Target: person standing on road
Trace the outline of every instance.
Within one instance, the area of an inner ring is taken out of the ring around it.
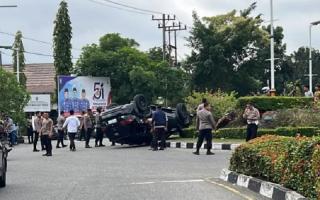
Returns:
[[[56,148],[61,148],[60,145],[61,144],[63,149],[64,147],[68,146],[64,144],[64,132],[63,125],[65,121],[64,112],[65,111],[61,111],[60,114],[60,115],[57,119],[57,121],[58,135]]]
[[[84,117],[86,113],[84,112],[86,111],[82,111],[81,114],[81,116],[79,120],[80,122],[80,129],[79,127],[80,131],[79,136],[79,141],[82,141],[82,137],[85,141],[85,136],[84,121]]]
[[[41,136],[42,136],[46,151],[46,154],[43,154],[43,156],[52,156],[52,145],[51,140],[53,132],[53,122],[51,118],[50,120],[48,113],[44,113],[43,116],[42,127],[40,132]]]
[[[28,117],[27,124],[27,130],[28,142],[29,144],[33,144],[33,134],[34,130],[33,132],[32,120],[32,116],[31,115]]]
[[[215,155],[213,154],[215,153],[211,152],[212,146],[212,131],[215,129],[216,123],[211,112],[211,108],[209,103],[205,102],[203,106],[203,107],[204,108],[197,112],[196,124],[196,128],[199,132],[197,144],[196,148],[197,148],[195,152],[192,152],[196,155],[199,155],[200,153],[200,149],[203,143],[203,140],[206,139],[207,145],[207,155]]]
[[[36,112],[36,117],[34,121],[35,132],[34,139],[33,148],[33,152],[38,152],[40,151],[36,148],[37,146],[37,145],[40,135],[40,133],[42,125],[42,121],[41,114],[40,112]]]
[[[70,143],[70,151],[76,151],[75,142],[74,144],[75,136],[76,134],[80,125],[80,123],[79,119],[75,116],[74,115],[74,111],[72,110],[70,110],[70,116],[68,117],[64,123],[63,128],[64,130],[67,126],[67,132],[69,137]]]
[[[243,117],[243,118],[247,120],[247,136],[246,141],[252,140],[253,139],[257,137],[258,123],[259,123],[260,115],[259,110],[256,108],[250,103],[248,103],[244,112]]]
[[[94,117],[91,109],[88,109],[87,112],[88,113],[84,116],[83,125],[86,135],[85,133],[85,148],[91,148],[91,146],[89,144],[91,136],[94,126],[93,121],[94,123]]]
[[[103,142],[103,138],[102,123],[102,119],[101,115],[102,109],[103,108],[99,107],[98,106],[97,111],[95,118],[96,135],[95,143],[95,147],[101,147],[106,146],[101,142]],[[98,144],[99,141],[99,146]]]
[[[152,117],[152,121],[153,129],[154,130],[152,143],[153,151],[157,151],[158,149],[158,139],[159,137],[161,141],[160,146],[160,150],[164,150],[166,143],[166,134],[168,119],[166,115],[162,110],[160,105],[158,105],[157,108],[157,110],[153,113]]]
[[[11,148],[14,144],[15,146],[16,140],[16,128],[14,123],[12,119],[7,115],[5,117],[5,130],[7,131],[9,138],[10,146]]]

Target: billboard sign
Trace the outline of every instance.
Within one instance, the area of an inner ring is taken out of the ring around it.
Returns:
[[[80,114],[83,111],[85,111],[90,108],[95,111],[98,106],[104,108],[111,103],[111,88],[110,79],[106,77],[96,77],[80,76],[76,77],[70,76],[59,76],[58,79],[58,103],[59,111],[63,111],[66,113],[73,109],[76,114]]]
[[[30,97],[30,99],[28,103],[24,109],[25,112],[38,112],[36,111],[45,112],[50,112],[51,110],[51,103],[50,94],[31,94]]]

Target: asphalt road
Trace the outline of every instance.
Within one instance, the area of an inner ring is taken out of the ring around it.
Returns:
[[[216,155],[212,156],[206,156],[204,150],[200,156],[193,155],[191,150],[175,149],[168,149],[164,151],[152,152],[146,147],[111,146],[88,149],[84,149],[84,142],[77,142],[77,152],[71,152],[67,149],[53,149],[53,157],[45,157],[41,156],[43,152],[33,153],[31,145],[23,144],[18,145],[9,155],[8,162],[7,187],[0,189],[0,200],[99,200],[103,199],[128,200],[160,200],[164,199],[169,200],[212,200],[216,199],[223,200],[246,200],[265,199],[249,191],[223,182],[218,179],[221,169],[228,167],[228,160],[231,155],[231,151],[215,151]]]

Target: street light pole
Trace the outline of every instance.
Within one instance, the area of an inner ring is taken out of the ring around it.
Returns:
[[[316,26],[316,25],[320,24],[320,21],[317,21],[310,23],[309,28],[309,91],[312,92],[313,87],[312,85],[313,81],[312,83],[312,78],[313,74],[312,73],[312,41],[311,43],[312,36],[311,32],[312,30],[312,26]]]
[[[17,64],[17,82],[20,83],[19,70],[20,70],[19,67],[20,69],[19,56],[19,49],[15,49],[16,51],[17,56],[16,60]]]
[[[275,96],[275,81],[274,72],[275,74],[274,65],[274,38],[273,21],[273,0],[270,0],[270,19],[271,17],[270,24],[270,52],[271,56],[270,60],[271,64],[271,88],[270,93],[271,91],[271,96]]]

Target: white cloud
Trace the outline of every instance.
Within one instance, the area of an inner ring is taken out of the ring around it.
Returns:
[[[73,29],[73,46],[79,48],[83,46],[97,41],[103,34],[111,32],[118,32],[127,37],[133,38],[141,45],[141,49],[145,50],[155,46],[161,46],[162,42],[162,35],[161,30],[157,28],[157,23],[151,20],[151,16],[142,15],[119,10],[96,4],[86,0],[68,0]],[[60,0],[3,0],[0,4],[17,4],[19,8],[1,8],[0,16],[1,20],[0,30],[13,33],[20,29],[25,36],[52,42],[53,24]],[[288,52],[292,52],[299,47],[308,44],[308,24],[313,21],[320,20],[320,14],[318,10],[320,6],[320,0],[307,0],[303,1],[295,0],[283,0],[279,1],[274,1],[274,17],[280,20],[274,24],[284,26],[285,40],[288,48]],[[192,11],[194,10],[201,16],[212,16],[225,13],[234,9],[240,10],[245,8],[255,1],[249,0],[141,0],[121,0],[120,2],[147,9],[176,14],[179,20],[192,26]],[[51,46],[24,40],[25,50],[48,54],[52,54]],[[258,4],[255,14],[262,13],[265,20],[269,20],[270,12],[269,0],[257,0]],[[179,33],[178,42],[179,55],[181,56],[190,51],[185,45],[186,41],[182,38],[188,35],[188,32],[184,31]],[[313,47],[320,49],[320,26],[313,28]],[[28,55],[26,55],[27,62],[52,62],[52,58]],[[13,43],[13,37],[0,34],[0,45],[7,45]],[[5,63],[11,63],[11,57],[4,55],[3,59]],[[75,57],[79,57],[79,51],[73,51]]]

